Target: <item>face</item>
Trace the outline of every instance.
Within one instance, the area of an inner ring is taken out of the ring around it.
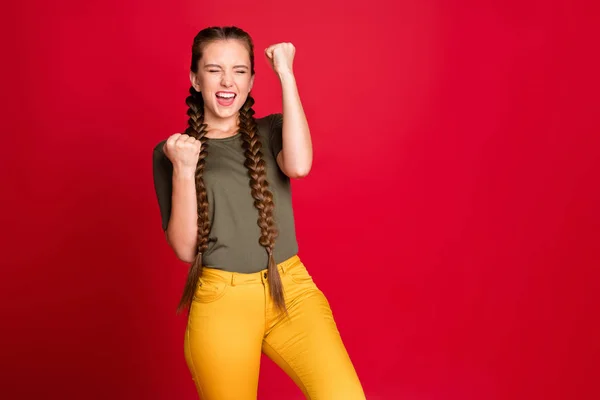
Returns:
[[[219,40],[206,45],[199,63],[197,75],[190,71],[190,80],[195,89],[201,92],[204,100],[205,112],[209,117],[226,119],[236,115],[245,102],[253,85],[254,77],[251,73],[250,57],[247,49],[241,41],[235,40]]]

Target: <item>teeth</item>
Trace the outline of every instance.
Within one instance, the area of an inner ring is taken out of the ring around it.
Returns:
[[[236,95],[232,94],[217,94],[218,97],[225,98],[229,99],[234,97]]]

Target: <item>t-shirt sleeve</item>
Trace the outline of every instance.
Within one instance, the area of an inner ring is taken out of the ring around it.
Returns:
[[[282,149],[283,145],[282,140],[282,135],[283,117],[282,113],[271,114],[269,131],[270,139],[271,150],[275,158],[277,158],[277,156]]]
[[[166,156],[163,151],[163,146],[166,141],[166,139],[155,146],[153,153],[153,174],[154,186],[157,199],[161,216],[163,230],[167,229],[168,224],[171,212],[172,181],[173,167],[172,163]]]

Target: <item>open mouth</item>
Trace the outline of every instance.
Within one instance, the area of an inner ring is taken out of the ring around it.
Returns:
[[[217,92],[216,95],[217,100],[218,104],[222,105],[223,106],[228,106],[232,104],[233,104],[234,100],[235,100],[236,94],[232,92]]]

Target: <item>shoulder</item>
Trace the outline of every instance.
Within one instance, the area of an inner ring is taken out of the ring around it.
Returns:
[[[268,137],[272,137],[274,132],[276,132],[279,127],[280,130],[281,126],[283,117],[281,113],[273,113],[256,119],[256,121],[259,131],[263,133]]]
[[[167,139],[163,139],[154,146],[153,151],[153,164],[155,169],[159,169],[163,170],[168,171],[172,169],[172,164],[170,160],[164,152],[163,148],[165,143],[166,143]]]
[[[271,119],[273,114],[271,114],[258,118],[256,118],[256,123],[259,128],[266,128],[270,127],[271,123]]]
[[[283,119],[283,114],[281,113],[273,113],[264,117],[264,118],[268,123],[271,127],[275,127],[281,123]]]
[[[155,145],[153,149],[153,159],[158,160],[162,158],[166,158],[166,156],[164,153],[163,149],[165,142],[166,144],[167,139],[164,139]]]

